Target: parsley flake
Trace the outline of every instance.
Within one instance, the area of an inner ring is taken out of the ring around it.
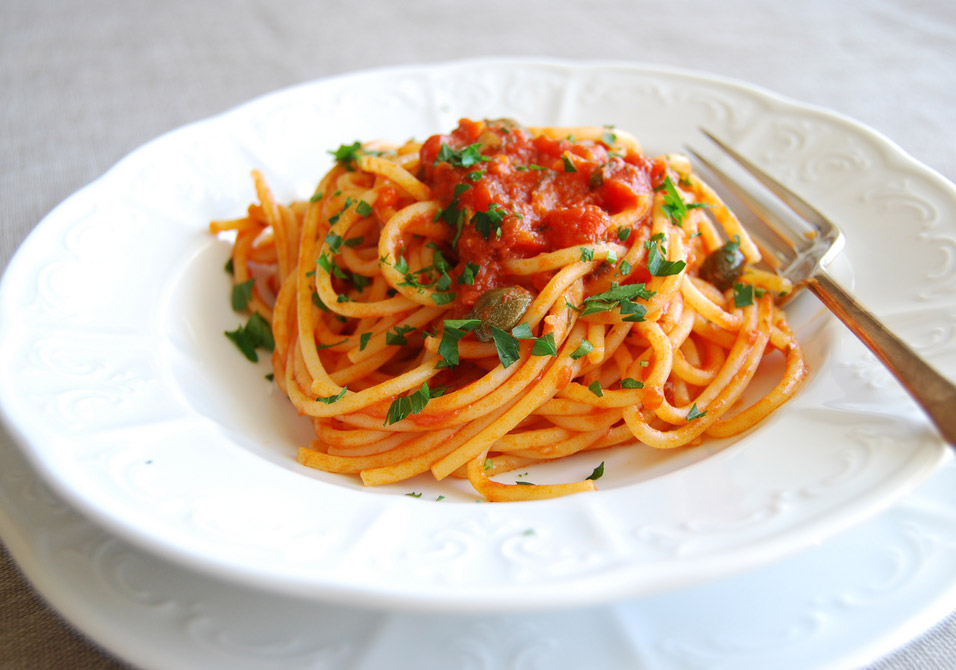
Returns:
[[[698,410],[696,403],[694,403],[691,408],[687,415],[686,420],[689,421],[702,417],[707,414],[707,409],[702,412]]]
[[[753,305],[754,297],[754,288],[752,285],[740,283],[735,283],[733,287],[733,294],[734,304],[736,308],[741,308]]]
[[[234,331],[226,331],[225,335],[234,342],[247,359],[254,363],[258,361],[257,349],[272,351],[275,345],[270,323],[257,312],[252,314],[245,325],[238,328]]]
[[[535,339],[531,352],[533,356],[557,356],[557,349],[553,333],[548,333]]]
[[[490,329],[495,345],[499,360],[502,366],[506,368],[515,362],[520,359],[520,347],[517,338],[505,331],[491,325]]]
[[[474,285],[475,278],[480,269],[480,266],[470,262],[468,262],[463,269],[457,280],[458,284]]]
[[[405,336],[406,334],[415,330],[414,326],[404,325],[402,326],[396,326],[394,332],[389,330],[386,334],[386,344],[391,345],[404,346],[408,344],[407,340]]]
[[[335,157],[336,162],[344,166],[350,171],[354,169],[354,164],[361,152],[361,143],[357,141],[350,145],[341,144],[337,150],[327,152]]]
[[[647,265],[648,270],[651,275],[659,277],[679,274],[684,268],[686,264],[683,260],[671,261],[665,259],[664,254],[658,242],[652,242],[648,252]]]
[[[593,344],[586,339],[582,339],[578,347],[571,353],[570,357],[574,360],[580,359],[585,356],[593,350]]]
[[[488,210],[484,212],[476,212],[472,217],[471,222],[486,241],[490,240],[493,233],[496,239],[500,239],[502,232],[502,224],[505,217],[508,213],[498,204],[493,202],[488,205]]]
[[[603,460],[593,471],[585,480],[590,480],[595,481],[599,479],[603,476],[605,467],[605,463]]]
[[[481,325],[481,321],[477,319],[465,319],[461,320],[444,320],[443,325],[443,332],[441,341],[438,348],[438,353],[442,360],[435,366],[439,368],[448,368],[457,366],[459,362],[458,342],[462,339],[467,331],[473,330]]]
[[[446,162],[455,167],[462,167],[466,168],[471,167],[477,163],[492,160],[488,157],[484,156],[480,153],[481,143],[475,143],[459,150],[452,149],[448,144],[442,143],[434,165],[436,165],[441,162]]]
[[[347,390],[347,385],[337,394],[332,395],[324,397],[316,398],[317,401],[327,404],[332,404],[336,402],[341,399],[345,395]]]
[[[664,202],[661,208],[675,226],[682,226],[684,220],[691,209],[709,207],[709,205],[702,203],[685,203],[671,180],[668,175],[662,184],[654,189],[664,193]]]
[[[252,291],[255,280],[256,279],[252,278],[248,280],[237,284],[232,287],[231,300],[232,308],[236,311],[241,311],[247,308],[249,302],[252,298]]]
[[[399,395],[391,404],[386,415],[385,425],[394,424],[406,418],[412,414],[418,414],[423,410],[431,396],[427,382],[424,382],[419,390],[407,396],[403,396]]]

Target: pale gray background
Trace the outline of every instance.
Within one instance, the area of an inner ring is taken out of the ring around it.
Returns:
[[[831,108],[873,126],[951,180],[956,180],[956,8],[954,0],[792,0],[783,2],[731,0],[626,1],[489,0],[466,2],[427,0],[224,1],[0,0],[0,271],[25,236],[60,201],[95,178],[128,152],[165,131],[222,111],[267,91],[328,75],[391,64],[433,62],[492,55],[624,60],[684,67],[746,80],[799,100]],[[73,633],[34,596],[4,552],[0,550],[0,668],[112,668],[115,662]],[[876,665],[879,670],[956,668],[956,615]]]

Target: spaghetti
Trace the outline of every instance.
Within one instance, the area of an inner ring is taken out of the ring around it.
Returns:
[[[375,143],[343,145],[309,201],[278,204],[260,173],[253,173],[258,200],[241,219],[211,223],[213,233],[232,231],[233,306],[253,314],[248,326],[228,335],[253,358],[256,346],[271,349],[275,382],[314,427],[316,440],[298,450],[299,463],[329,472],[358,474],[366,485],[383,485],[429,472],[436,478],[465,477],[487,501],[540,499],[595,489],[594,478],[552,485],[503,484],[491,478],[498,473],[586,451],[640,442],[661,450],[696,444],[705,436],[726,437],[750,428],[793,395],[807,372],[801,350],[774,298],[791,289],[781,277],[755,269],[761,253],[739,222],[682,156],[645,157],[633,136],[610,128],[524,128],[508,120],[461,122],[454,132],[396,146]],[[741,399],[763,358],[776,350],[786,357],[782,379],[770,392],[743,410]]]

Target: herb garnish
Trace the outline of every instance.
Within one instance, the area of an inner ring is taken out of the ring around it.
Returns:
[[[347,390],[347,385],[337,394],[324,397],[316,398],[317,401],[327,404],[332,404],[343,398]]]
[[[557,356],[557,349],[554,334],[549,332],[542,336],[535,339],[531,352],[533,356]]]
[[[487,211],[483,212],[476,212],[472,217],[471,222],[486,241],[490,240],[490,237],[493,233],[496,239],[500,239],[502,232],[502,224],[505,217],[508,213],[498,204],[493,202],[489,204]]]
[[[384,425],[388,425],[396,423],[406,418],[411,414],[417,414],[421,412],[427,404],[431,396],[427,381],[422,383],[422,387],[417,391],[407,396],[398,396],[391,404],[387,412],[386,419]]]
[[[685,203],[668,175],[666,176],[663,183],[659,186],[655,188],[655,191],[664,191],[664,203],[661,208],[675,226],[682,226],[684,220],[691,209],[709,207],[709,205],[704,203]]]
[[[448,144],[442,143],[434,165],[436,165],[441,162],[447,162],[454,167],[462,167],[466,168],[471,167],[477,163],[491,160],[490,158],[482,155],[480,151],[482,145],[478,142],[459,150],[452,149]]]
[[[754,288],[752,285],[740,283],[735,283],[733,287],[733,292],[734,304],[736,308],[740,308],[753,305],[754,295]]]
[[[327,152],[333,155],[337,163],[341,164],[351,172],[354,168],[354,164],[361,152],[361,143],[357,141],[350,145],[340,145],[338,149]]]
[[[481,326],[481,321],[477,319],[464,319],[460,320],[444,320],[443,325],[443,336],[438,348],[438,353],[442,360],[435,366],[439,368],[448,368],[457,366],[459,362],[458,342],[464,337],[465,333]]]
[[[707,414],[707,409],[702,412],[698,410],[696,403],[694,403],[691,408],[687,415],[686,420],[689,421],[702,417]]]
[[[582,339],[579,345],[575,351],[571,353],[570,357],[574,360],[580,359],[585,356],[593,350],[593,344],[586,339]]]
[[[593,471],[586,479],[595,481],[599,479],[603,476],[605,467],[605,463],[603,460]]]
[[[255,279],[251,278],[249,280],[236,284],[232,287],[231,300],[232,308],[236,311],[241,311],[247,308],[249,302],[252,298],[252,290]]]
[[[255,312],[250,317],[245,325],[238,328],[234,331],[226,331],[225,335],[234,342],[247,359],[253,362],[259,361],[256,349],[260,348],[269,351],[274,350],[275,344],[270,324],[259,313]]]
[[[666,260],[659,241],[649,240],[645,243],[648,249],[647,267],[649,272],[652,276],[667,276],[679,274],[684,268],[686,264],[683,260],[672,261]]]

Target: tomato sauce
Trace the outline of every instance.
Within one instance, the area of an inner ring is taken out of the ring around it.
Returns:
[[[507,120],[482,122],[463,119],[451,134],[431,136],[421,147],[422,176],[442,206],[442,218],[455,228],[459,274],[468,262],[481,267],[472,285],[456,285],[459,306],[469,308],[484,291],[509,283],[501,262],[506,258],[527,257],[577,245],[620,240],[611,216],[639,204],[662,178],[663,168],[637,153],[617,154],[602,142],[575,142],[573,138],[557,139],[531,136],[530,132]],[[650,225],[646,219],[636,225]]]

